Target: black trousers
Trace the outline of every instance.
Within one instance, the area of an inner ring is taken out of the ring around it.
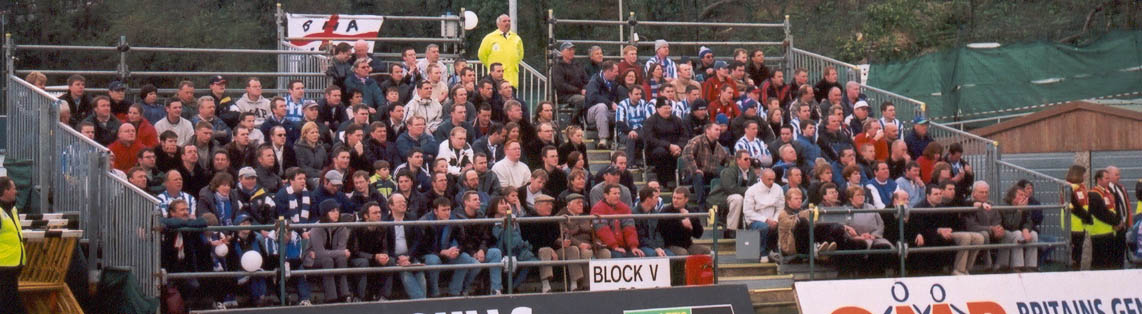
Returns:
[[[18,292],[18,279],[23,266],[16,267],[0,267],[0,313],[27,313]]]
[[[1071,267],[1073,270],[1077,270],[1081,268],[1082,255],[1085,233],[1081,232],[1071,232],[1071,253],[1072,263]]]

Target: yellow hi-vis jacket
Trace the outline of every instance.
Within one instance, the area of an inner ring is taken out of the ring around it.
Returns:
[[[524,56],[524,47],[521,37],[514,32],[509,31],[506,36],[497,29],[484,37],[478,50],[478,57],[484,67],[490,67],[492,63],[501,63],[504,67],[504,80],[511,82],[512,86],[518,89],[519,85],[518,79],[519,65]]]
[[[1067,207],[1069,214],[1060,216],[1064,220],[1069,216],[1070,222],[1070,232],[1079,233],[1085,232],[1090,223],[1091,217],[1089,211],[1089,201],[1088,192],[1085,186],[1081,184],[1071,184],[1072,193],[1071,201]],[[1065,227],[1065,221],[1061,221],[1062,222]]]
[[[12,267],[25,265],[26,260],[26,255],[22,241],[22,228],[20,222],[17,208],[14,205],[10,212],[0,209],[0,240],[0,267]]]

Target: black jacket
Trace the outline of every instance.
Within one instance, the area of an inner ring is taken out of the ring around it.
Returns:
[[[405,226],[404,229],[408,250],[407,256],[413,260],[417,260],[421,257],[431,252],[428,250],[422,228],[410,226]],[[396,236],[395,227],[386,227],[385,244],[387,250],[387,254],[395,260],[399,257],[395,253],[395,234]],[[412,217],[411,212],[406,214],[405,221],[415,221],[417,217]],[[384,217],[383,221],[395,221],[390,213]]]
[[[461,251],[474,256],[478,251],[482,250],[486,251],[489,247],[495,247],[495,239],[492,235],[492,224],[465,224],[463,225],[454,225],[449,239],[445,239],[449,242],[454,241],[458,242]],[[474,219],[483,217],[468,217],[463,209],[453,210],[453,219]]]
[[[643,125],[644,139],[647,142],[646,149],[648,153],[658,148],[663,147],[668,149],[670,144],[678,145],[680,148],[685,146],[688,139],[692,137],[685,125],[680,118],[672,115],[667,118],[663,118],[656,113],[646,120]]]
[[[560,58],[553,66],[551,78],[559,98],[561,99],[567,96],[578,95],[586,86],[588,82],[587,74],[581,65],[575,62],[565,62]]]
[[[472,145],[474,153],[483,153],[488,155],[488,164],[491,165],[505,157],[505,150],[502,144],[498,145],[490,145],[488,137],[484,136],[476,140],[474,144]],[[490,147],[495,146],[495,152],[496,153],[492,154]]]
[[[692,229],[687,229],[683,227],[681,219],[668,219],[660,220],[657,226],[659,232],[663,237],[666,246],[676,246],[684,248],[689,248],[693,243],[693,239],[701,237],[704,231],[702,224],[698,218],[689,218],[691,223]],[[681,212],[674,208],[672,204],[667,204],[662,211],[663,214],[677,214]],[[687,210],[691,212],[696,212],[692,209]]]

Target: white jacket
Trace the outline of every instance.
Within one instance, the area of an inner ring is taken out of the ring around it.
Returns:
[[[426,121],[427,134],[433,134],[443,121],[443,107],[439,102],[434,99],[422,100],[418,94],[414,94],[412,98],[405,107],[405,111],[404,122],[407,124],[414,115],[424,117]]]
[[[451,147],[449,139],[445,139],[439,144],[437,159],[443,158],[447,160],[448,164],[448,173],[455,176],[461,175],[460,171],[467,165],[473,164],[474,160],[474,153],[472,147],[468,144],[466,142],[461,150],[457,151]]]
[[[779,212],[784,208],[785,199],[783,190],[781,186],[775,182],[771,187],[767,187],[760,181],[748,188],[744,195],[743,205],[742,209],[744,218],[745,225],[755,222],[777,221]]]

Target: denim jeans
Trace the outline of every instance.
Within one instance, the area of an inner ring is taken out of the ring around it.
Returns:
[[[760,235],[760,239],[759,246],[763,251],[763,257],[768,247],[769,231],[770,227],[766,222],[758,221],[752,221],[748,226],[748,230],[759,230]]]
[[[444,260],[438,254],[429,254],[424,256],[423,259],[426,265],[438,265],[445,263],[450,265],[475,264],[477,261],[466,253],[462,253],[455,259]],[[459,270],[454,270],[448,287],[448,293],[454,296],[461,294],[465,278],[469,272],[466,268]],[[426,271],[428,294],[434,297],[439,295],[438,286],[439,288],[439,276],[441,271]]]
[[[648,247],[640,247],[640,250],[644,253],[646,257],[657,257],[657,253],[655,249],[656,248]],[[671,250],[663,248],[664,251],[666,256],[675,256],[675,255]]]

